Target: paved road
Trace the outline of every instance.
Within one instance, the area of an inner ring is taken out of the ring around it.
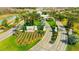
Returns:
[[[59,29],[58,35],[56,40],[54,44],[50,44],[49,41],[51,40],[52,32],[48,31],[51,30],[50,25],[47,24],[48,27],[49,25],[49,27],[46,32],[45,35],[42,40],[29,50],[30,51],[64,51],[67,45],[66,43],[67,37],[65,28],[63,26],[60,21],[56,21],[57,24]]]
[[[63,23],[62,25],[60,21],[56,21],[57,24],[59,29],[58,35],[56,40],[52,47],[51,46],[50,50],[63,51],[66,49],[67,43],[67,34],[66,36],[67,33],[63,25]]]
[[[0,35],[0,41],[1,41],[7,38],[13,34],[15,32],[13,30],[16,28],[11,28],[11,29],[1,34]],[[21,21],[21,22],[16,25],[23,24],[23,21]]]
[[[46,51],[44,50],[49,51],[55,51],[53,50],[58,51],[64,51],[67,45],[65,42],[67,39],[66,31],[64,27],[63,26],[60,21],[56,21],[57,24],[60,31],[59,30],[57,38],[54,44],[50,44],[49,42],[51,39],[52,34],[51,30],[52,30],[50,26],[46,21],[45,23],[47,27],[48,27],[46,32],[42,40],[39,42],[33,47],[28,51]],[[13,34],[13,30],[16,28],[13,28],[9,30],[8,31],[1,34],[0,35],[0,41],[3,40],[8,37],[12,35]],[[22,24],[23,21],[19,23],[20,24]]]
[[[0,41],[5,39],[6,38],[7,38],[13,34],[13,32],[14,28],[11,29],[1,34],[0,35]]]
[[[52,45],[48,42],[51,40],[52,33],[51,30],[52,30],[50,26],[47,22],[44,23],[47,25],[45,25],[47,28],[47,30],[42,40],[38,42],[35,46],[30,49],[29,51],[44,51],[42,50],[46,51],[44,50],[49,50],[48,47],[49,49]]]

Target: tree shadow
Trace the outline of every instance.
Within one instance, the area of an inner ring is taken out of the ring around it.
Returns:
[[[68,40],[61,40],[62,43],[68,44]]]
[[[63,35],[67,35],[67,33],[62,33]]]

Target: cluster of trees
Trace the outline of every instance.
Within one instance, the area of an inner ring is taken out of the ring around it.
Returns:
[[[16,16],[15,21],[14,23],[17,24],[18,23],[20,18],[18,17],[20,16]]]
[[[4,19],[2,22],[2,26],[6,27],[10,27],[9,26],[7,22],[7,19]]]
[[[72,34],[73,35],[69,35],[68,38],[68,44],[71,45],[75,45],[78,41],[78,39],[76,35]]]
[[[26,25],[30,26],[34,24],[34,20],[36,20],[40,18],[40,15],[35,12],[37,11],[35,11],[31,13],[23,13],[22,12],[21,17],[24,21]]]
[[[69,8],[67,9],[63,10],[65,11],[58,12],[54,11],[51,13],[49,14],[58,20],[62,21],[65,17],[67,19],[67,23],[65,27],[67,30],[68,33],[70,28],[71,30],[73,27],[74,22],[79,23],[79,17],[78,19],[79,15],[78,12],[79,14],[79,9],[75,8]],[[68,44],[73,45],[74,43],[75,45],[77,41],[77,37],[76,36],[72,34],[73,35],[68,35]]]
[[[36,14],[38,13],[35,11],[31,12],[33,13],[22,13],[21,16],[22,20],[24,20],[24,23],[22,28],[24,32],[26,30],[26,26],[33,26],[36,19],[37,20],[41,20],[40,14]],[[43,30],[43,25],[41,24],[37,26],[38,28],[38,30]]]

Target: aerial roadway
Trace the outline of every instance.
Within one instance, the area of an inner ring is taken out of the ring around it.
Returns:
[[[48,26],[47,30],[42,40],[29,50],[32,51],[65,51],[67,44],[67,37],[66,32],[67,34],[66,30],[61,22],[57,20],[55,20],[59,30],[58,33],[58,35],[56,41],[52,44],[49,43],[49,42],[51,39],[52,34],[51,30],[52,30],[50,26],[47,22],[45,22],[46,26]]]

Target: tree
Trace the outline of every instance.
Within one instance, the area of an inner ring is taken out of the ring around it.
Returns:
[[[72,45],[76,44],[77,40],[77,37],[76,36],[72,34],[73,35],[69,35],[68,38],[68,44]]]
[[[24,21],[23,30],[26,30],[26,26],[33,26],[34,25],[34,21],[37,20],[39,20],[40,16],[39,13],[38,15],[36,11],[35,11],[31,13],[23,13],[22,12],[21,17]],[[41,29],[43,27],[39,25],[38,27]]]
[[[64,14],[58,14],[58,19],[59,17],[60,21],[65,18]]]
[[[70,28],[73,26],[73,22],[77,19],[73,16],[71,15],[66,18],[68,18],[67,27]]]
[[[19,21],[19,17],[17,16],[16,16],[15,23],[16,25]]]
[[[5,18],[2,22],[2,26],[8,27],[8,24],[6,19]]]

